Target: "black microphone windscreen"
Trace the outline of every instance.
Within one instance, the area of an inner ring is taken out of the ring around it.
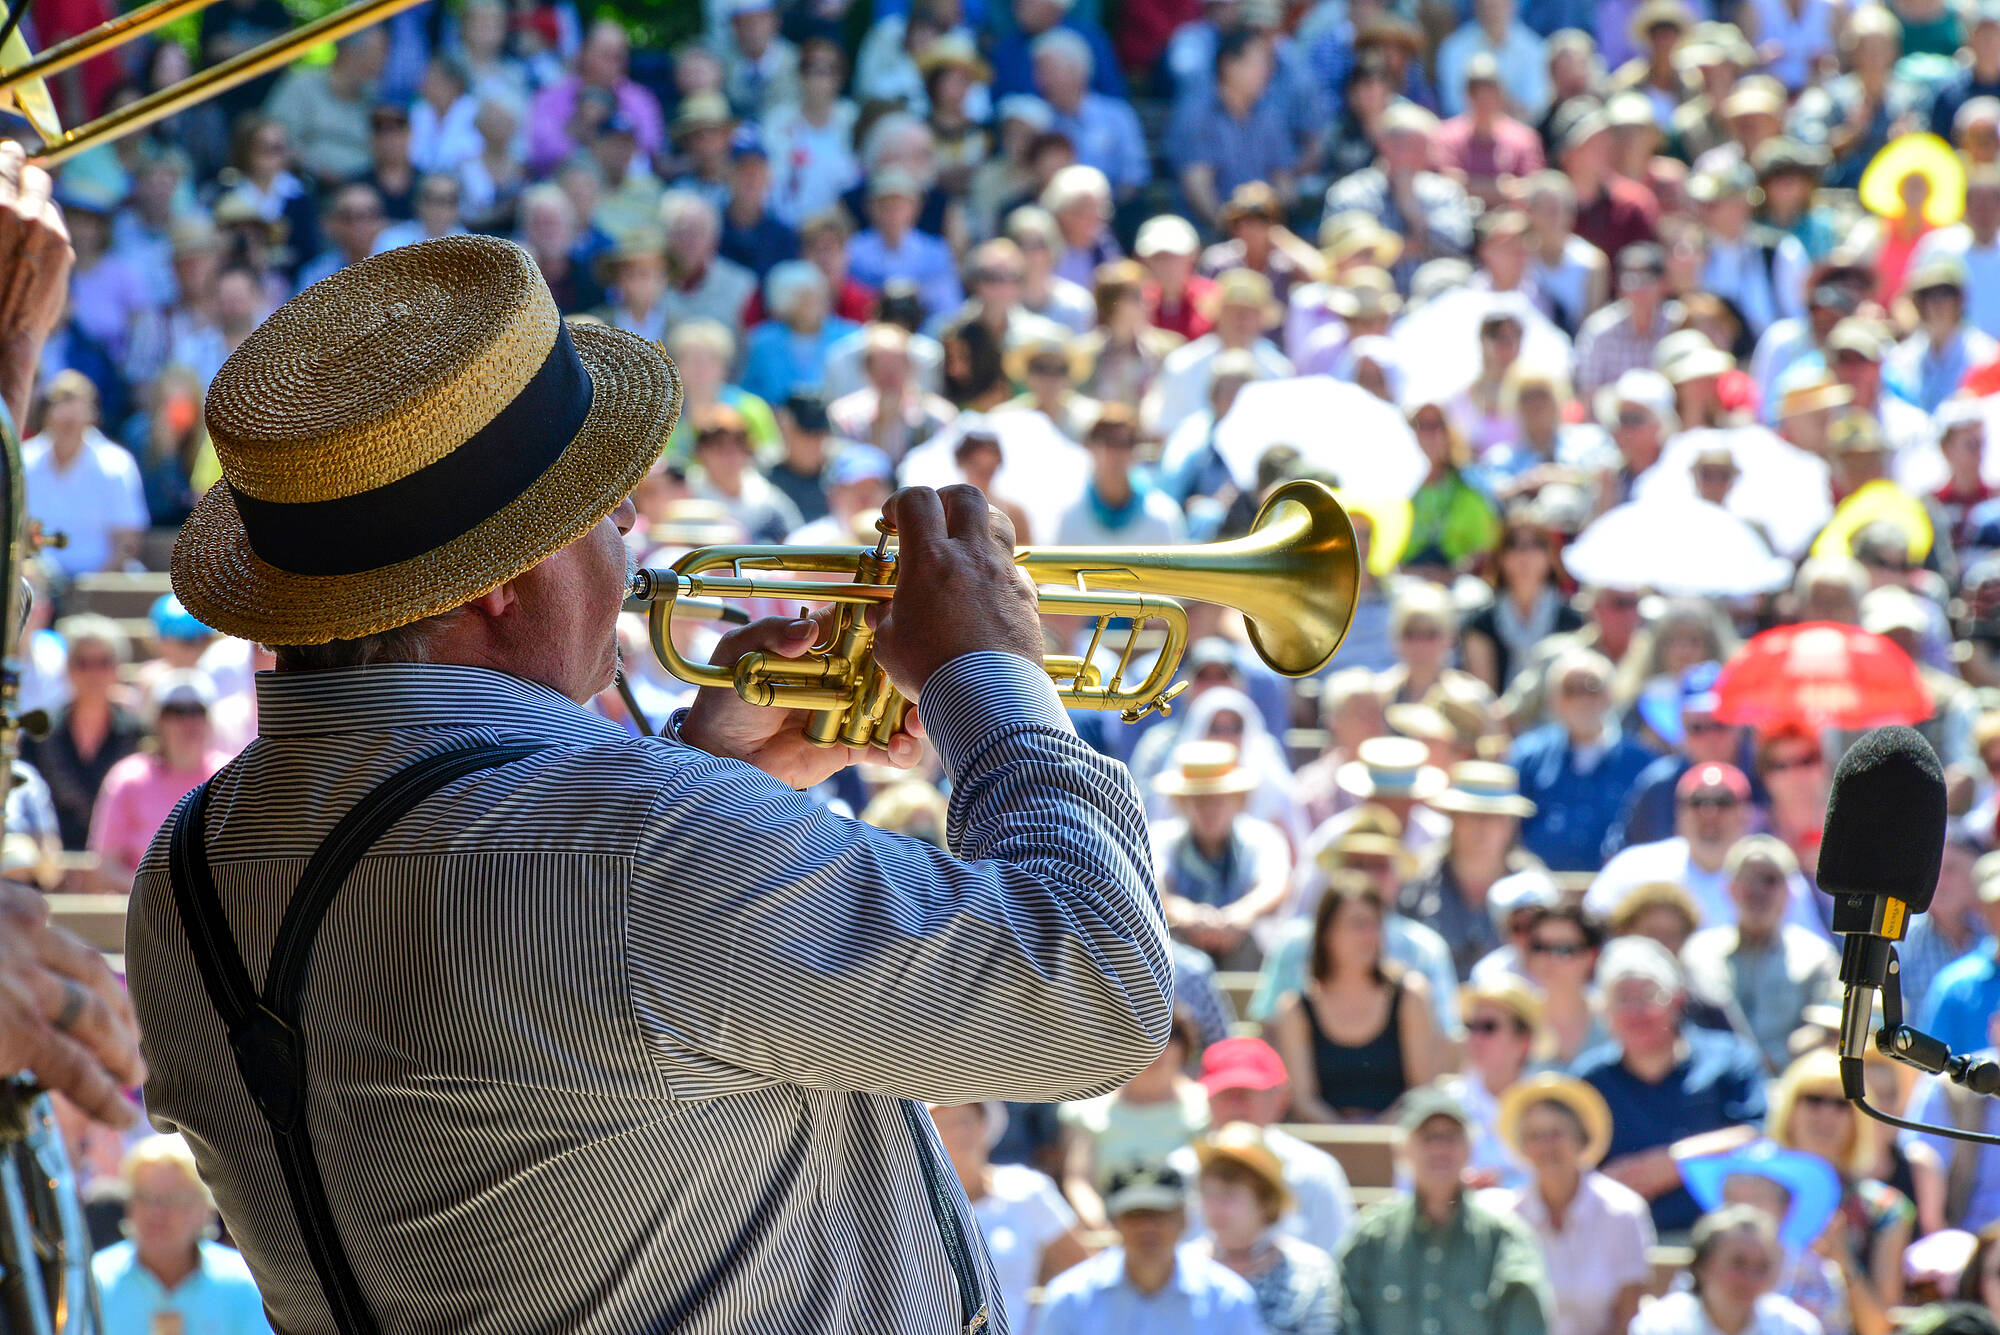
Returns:
[[[1912,728],[1881,727],[1861,737],[1843,757],[1831,786],[1818,865],[1818,884],[1830,895],[1889,896],[1906,902],[1912,914],[1926,910],[1935,890],[1946,834],[1946,795],[1940,760],[1926,740]]]

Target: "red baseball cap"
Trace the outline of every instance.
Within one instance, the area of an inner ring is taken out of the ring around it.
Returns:
[[[1683,800],[1702,790],[1719,787],[1727,790],[1740,802],[1748,802],[1752,796],[1748,779],[1740,769],[1729,763],[1706,763],[1692,767],[1682,775],[1676,786],[1676,797]]]
[[[1204,1053],[1200,1083],[1206,1091],[1213,1093],[1228,1089],[1269,1090],[1283,1085],[1288,1078],[1283,1061],[1272,1047],[1262,1039],[1243,1037],[1222,1040],[1210,1046]]]

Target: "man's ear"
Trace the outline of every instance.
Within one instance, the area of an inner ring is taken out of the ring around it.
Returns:
[[[507,616],[520,600],[514,581],[510,581],[483,594],[463,606],[493,620]]]

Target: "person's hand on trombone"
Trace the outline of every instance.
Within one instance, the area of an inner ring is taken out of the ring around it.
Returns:
[[[8,1076],[27,1070],[41,1086],[65,1094],[90,1116],[121,1129],[137,1124],[139,1113],[121,1091],[145,1079],[135,1017],[123,987],[99,954],[75,936],[49,923],[47,903],[35,889],[11,880],[0,880],[0,1072]]]
[[[52,197],[52,182],[48,172],[27,162],[24,150],[16,143],[0,143],[0,393],[19,430],[23,430],[43,346],[63,311],[74,256],[64,221]]]

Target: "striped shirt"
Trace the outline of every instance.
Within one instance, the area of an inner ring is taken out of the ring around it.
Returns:
[[[835,816],[763,773],[669,741],[639,740],[544,688],[481,668],[406,664],[257,678],[261,738],[214,780],[206,832],[218,893],[252,978],[260,984],[282,911],[307,858],[337,819],[389,774],[423,755],[478,741],[539,741],[551,749],[448,785],[393,827],[346,883],[320,930],[304,1000],[313,1140],[334,1218],[370,1306],[384,1332],[945,1332],[960,1329],[960,1299],[901,1100],[1068,1100],[1107,1093],[1151,1060],[1166,1040],[1172,977],[1140,800],[1126,772],[1077,740],[1044,673],[1022,658],[996,653],[958,657],[926,684],[921,715],[953,781],[948,853]],[[136,879],[127,952],[151,1076],[144,1092],[155,1125],[184,1133],[281,1331],[329,1332],[332,1319],[300,1241],[266,1124],[250,1103],[185,941],[157,840]],[[973,1213],[923,1122],[966,1239],[980,1236]],[[973,1247],[984,1294],[998,1294],[982,1244]]]

